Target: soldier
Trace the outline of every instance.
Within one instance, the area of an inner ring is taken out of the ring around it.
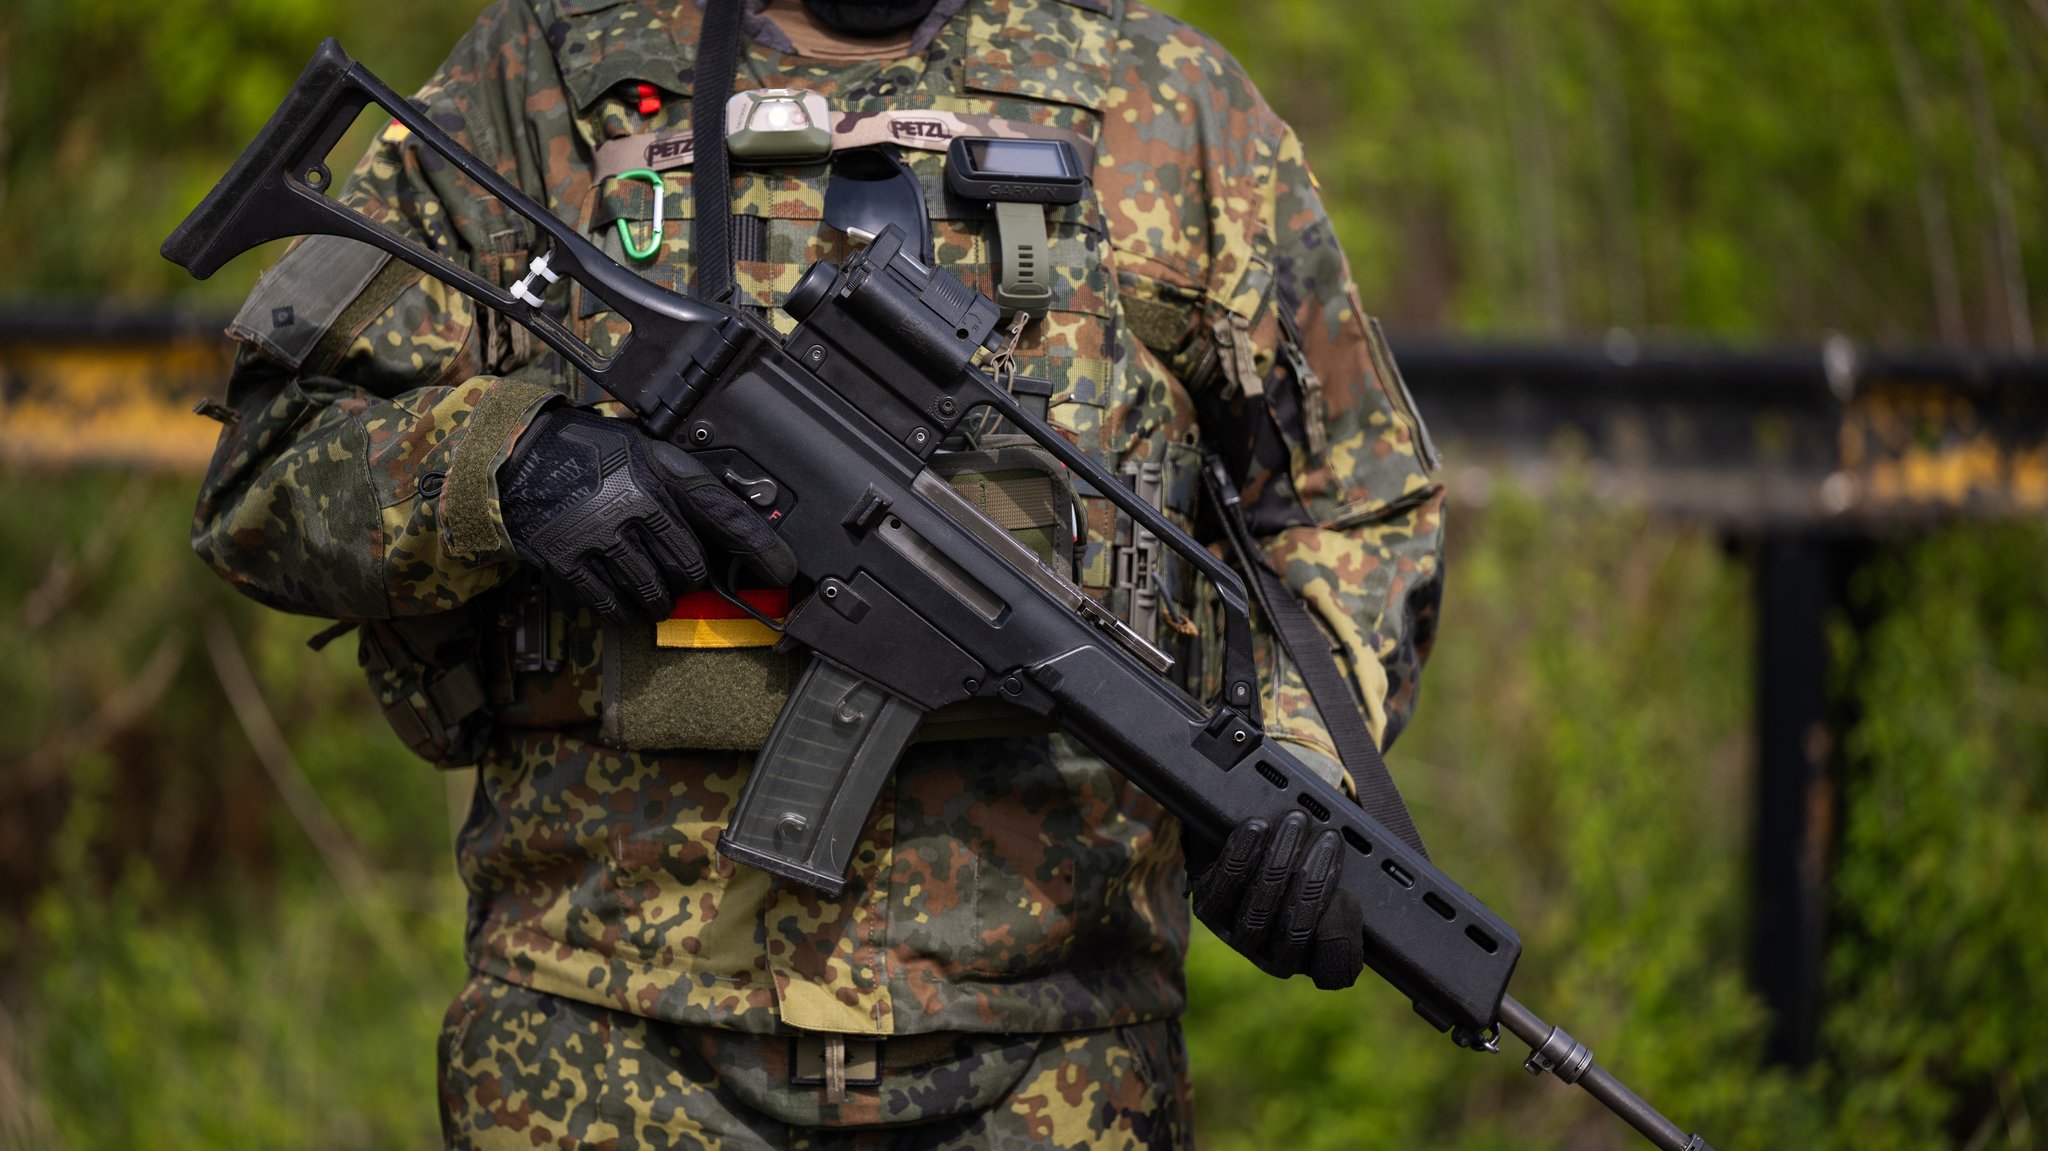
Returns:
[[[194,547],[226,580],[272,607],[358,623],[363,661],[388,715],[416,751],[442,765],[477,764],[479,786],[459,843],[472,977],[448,1013],[439,1056],[447,1142],[458,1147],[1186,1146],[1190,1112],[1180,1031],[1189,904],[1178,826],[1106,765],[1021,713],[933,716],[868,823],[844,896],[831,899],[720,859],[714,840],[791,681],[771,631],[700,592],[708,566],[739,557],[771,614],[795,563],[764,520],[686,453],[647,438],[530,335],[402,264],[343,240],[297,246],[259,285],[231,330],[241,342],[221,441],[195,511]],[[1377,329],[1362,310],[1298,140],[1219,45],[1135,0],[750,0],[737,89],[803,88],[828,100],[842,132],[836,159],[736,168],[731,231],[739,303],[769,318],[813,260],[843,257],[856,239],[830,224],[835,183],[894,166],[920,192],[932,258],[992,295],[1018,287],[988,207],[947,192],[943,143],[961,131],[1069,141],[1086,160],[1088,191],[1044,217],[1050,298],[1024,315],[1015,365],[1051,383],[1049,421],[1193,530],[1204,448],[1233,472],[1266,561],[1313,610],[1382,744],[1410,715],[1439,597],[1442,494],[1423,430]],[[703,11],[689,0],[506,0],[488,9],[418,98],[466,146],[649,279],[680,290],[692,284],[690,90]],[[1215,596],[1041,451],[990,435],[944,455],[952,479],[1126,619],[1177,646],[1197,696],[1216,690]],[[1195,885],[1203,920],[1269,971],[1347,985],[1361,969],[1356,930],[1317,933],[1318,901],[1341,855],[1293,821],[1242,826]],[[345,201],[504,286],[527,276],[537,238],[392,125],[340,192]],[[1295,669],[1264,639],[1259,663],[1269,732],[1338,778],[1337,755]],[[564,287],[550,304],[601,353],[624,334],[598,302]]]

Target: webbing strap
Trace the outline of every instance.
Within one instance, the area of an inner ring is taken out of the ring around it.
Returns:
[[[1353,697],[1352,690],[1307,609],[1266,562],[1243,515],[1239,495],[1219,461],[1211,455],[1204,470],[1206,484],[1258,604],[1300,674],[1347,771],[1357,788],[1359,804],[1366,812],[1426,858],[1428,854],[1405,803]]]
[[[696,295],[703,300],[720,303],[731,294],[734,278],[730,243],[732,191],[726,141],[726,106],[732,92],[740,43],[742,0],[708,0],[692,80],[692,139],[702,142],[696,161],[697,179],[693,181],[694,223],[693,231]]]
[[[1095,144],[1086,136],[1068,129],[991,116],[920,109],[838,113],[832,138],[835,152],[887,144],[926,151],[946,152],[955,138],[980,136],[1010,139],[1060,139],[1074,147],[1084,169],[1093,171]],[[611,139],[600,146],[596,155],[596,179],[602,183],[629,171],[644,168],[659,172],[690,167],[695,163],[694,128],[682,128]]]

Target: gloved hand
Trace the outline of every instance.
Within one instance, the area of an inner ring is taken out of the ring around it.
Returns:
[[[1320,989],[1331,990],[1351,986],[1364,967],[1362,922],[1354,901],[1334,899],[1347,852],[1337,831],[1325,829],[1311,838],[1309,817],[1302,811],[1290,811],[1274,826],[1264,819],[1248,819],[1234,828],[1216,858],[1195,878],[1192,901],[1197,916],[1218,936],[1269,974],[1284,978],[1306,971]]]
[[[618,619],[666,618],[677,596],[705,585],[709,573],[705,542],[714,552],[740,559],[760,577],[784,585],[798,573],[795,556],[764,519],[680,447],[649,437],[634,424],[568,407],[544,410],[523,433],[499,473],[501,516],[516,550],[528,562],[556,577],[599,614]]]

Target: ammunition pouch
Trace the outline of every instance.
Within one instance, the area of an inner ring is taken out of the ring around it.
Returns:
[[[471,766],[480,760],[492,726],[480,652],[484,610],[477,604],[453,611],[411,618],[362,622],[358,631],[358,660],[387,722],[414,753],[443,769]]]
[[[1076,530],[1079,520],[1079,501],[1071,474],[1047,452],[1022,433],[982,437],[978,447],[937,453],[928,462],[933,473],[947,480],[971,504],[1069,578],[1074,578],[1077,565]]]

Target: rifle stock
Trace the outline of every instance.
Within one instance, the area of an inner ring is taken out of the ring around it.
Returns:
[[[1511,1024],[1535,1019],[1504,994],[1521,950],[1513,928],[1264,734],[1258,718],[1244,587],[1235,573],[972,366],[998,340],[996,306],[946,272],[904,255],[893,227],[841,269],[822,262],[807,272],[784,307],[799,325],[786,341],[743,311],[665,291],[622,267],[474,156],[328,40],[249,149],[163,246],[164,255],[203,279],[240,251],[288,234],[335,234],[375,245],[528,327],[658,434],[689,450],[740,459],[791,496],[777,527],[799,559],[801,600],[785,625],[785,644],[816,656],[764,750],[720,850],[794,880],[834,890],[887,773],[925,711],[971,698],[1004,700],[1055,720],[1211,843],[1244,819],[1299,809],[1340,832],[1348,853],[1336,897],[1358,905],[1368,963],[1432,1024],[1466,1047],[1493,1050],[1505,1007]],[[947,434],[981,406],[993,407],[1216,584],[1226,619],[1222,698],[1211,706],[1192,699],[1164,677],[1172,662],[966,502],[924,465]],[[374,104],[551,241],[525,283],[571,278],[629,321],[633,332],[610,357],[601,357],[541,308],[538,294],[504,289],[333,201],[325,156],[356,116]],[[1665,1128],[1637,1126],[1669,1151],[1706,1148],[1656,1115]]]

